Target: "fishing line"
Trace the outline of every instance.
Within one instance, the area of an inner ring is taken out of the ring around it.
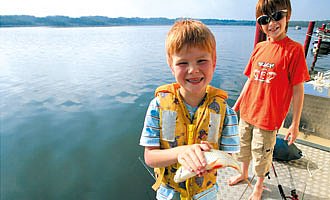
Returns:
[[[306,168],[308,172],[310,177],[314,177],[312,176],[320,170],[324,168],[324,166],[328,166],[326,165],[329,161],[329,160],[324,163],[321,167],[318,167],[318,165],[317,165],[318,169],[314,170],[314,172],[311,171],[310,167],[310,163],[312,162],[310,158],[306,152],[305,154],[304,152],[303,157],[306,157],[307,163]]]
[[[249,183],[245,188],[240,197],[239,200],[241,200],[246,191],[248,187],[252,187],[251,186]],[[255,175],[254,173],[250,181],[251,184],[253,180],[254,180],[255,176]],[[248,180],[247,179],[247,181],[248,181]]]
[[[140,155],[138,158],[141,163],[148,172],[153,178],[156,182],[156,179],[154,175],[149,169],[148,167],[141,158]]]

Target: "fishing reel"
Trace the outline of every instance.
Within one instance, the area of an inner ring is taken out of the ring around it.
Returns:
[[[297,192],[296,194],[296,189],[292,189],[294,190],[291,190],[291,196],[287,196],[284,198],[294,200],[299,200],[298,197]]]

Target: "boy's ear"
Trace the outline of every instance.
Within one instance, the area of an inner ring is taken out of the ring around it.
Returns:
[[[169,66],[170,68],[173,75],[174,75],[174,71],[172,66],[170,64]]]
[[[287,22],[289,22],[291,17],[289,14],[286,19]]]
[[[172,69],[171,70],[173,74],[173,69],[172,64],[173,66],[172,61],[172,59],[168,57],[167,58],[167,62],[168,66]]]
[[[216,62],[217,58],[216,53],[215,54],[213,57],[213,72],[215,70],[216,66]]]
[[[291,17],[291,13],[286,16],[286,21],[289,22]]]

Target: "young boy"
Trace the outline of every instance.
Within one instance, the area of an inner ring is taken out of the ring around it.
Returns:
[[[212,148],[224,150],[229,153],[239,152],[238,122],[236,113],[226,104],[227,93],[210,85],[216,65],[216,44],[214,34],[202,23],[195,20],[180,20],[173,25],[167,36],[166,42],[167,62],[177,82],[156,88],[155,97],[151,102],[147,111],[140,141],[140,145],[145,146],[145,162],[151,167],[156,168],[157,181],[153,187],[157,192],[156,199],[216,199],[218,188],[216,182],[216,171],[209,172],[205,170],[206,163],[203,152],[208,151]],[[176,171],[181,165],[198,175],[181,183],[175,183],[173,179]]]
[[[291,9],[290,0],[259,0],[256,6],[256,15],[257,21],[261,26],[264,33],[268,36],[268,40],[263,42],[258,43],[253,51],[244,73],[248,78],[238,99],[233,107],[235,111],[240,110],[240,121],[239,125],[241,150],[239,154],[238,160],[242,162],[243,174],[230,178],[229,185],[234,185],[248,177],[248,169],[251,158],[253,159],[254,167],[254,171],[257,176],[257,181],[252,194],[248,199],[261,199],[264,178],[271,166],[273,150],[276,140],[276,132],[280,127],[288,111],[291,100],[292,98],[293,116],[292,123],[285,138],[291,144],[295,141],[299,133],[299,123],[303,104],[304,90],[303,82],[309,80],[309,76],[302,46],[298,43],[288,38],[286,34],[291,14]]]

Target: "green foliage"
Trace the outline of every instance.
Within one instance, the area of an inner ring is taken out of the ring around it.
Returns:
[[[141,25],[169,25],[173,24],[176,19],[160,18],[128,18],[122,17],[114,18],[110,18],[102,16],[85,16],[78,18],[73,18],[65,16],[56,16],[38,17],[26,15],[0,15],[0,27],[32,27],[39,26],[62,27],[79,27],[102,26],[128,26],[132,25],[136,26]],[[208,25],[236,25],[255,26],[255,21],[247,20],[232,20],[210,19],[199,19],[204,23]],[[308,27],[308,21],[291,21],[289,25],[291,26],[295,26]],[[329,23],[329,20],[325,20],[323,21],[317,21],[316,26],[322,25],[324,23]]]
[[[110,18],[102,16],[86,16],[78,18],[72,18],[65,16],[56,16],[38,17],[23,15],[2,15],[0,18],[0,27],[26,27],[43,26],[66,27],[78,27],[101,26],[121,26],[126,25],[124,26],[131,25],[169,25],[174,23],[174,19],[161,18],[126,18],[122,17],[116,18]]]

